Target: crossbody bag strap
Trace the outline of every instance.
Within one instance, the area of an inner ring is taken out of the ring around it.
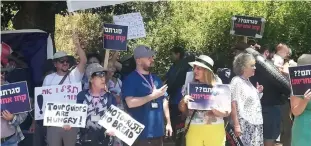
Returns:
[[[59,85],[63,84],[65,80],[72,70],[75,69],[76,66],[72,66],[69,70],[64,76],[58,85]]]
[[[198,110],[194,110],[194,111],[190,118],[189,123],[188,123],[184,133],[184,135],[185,137],[190,127],[191,121],[193,120],[194,116],[197,111]]]

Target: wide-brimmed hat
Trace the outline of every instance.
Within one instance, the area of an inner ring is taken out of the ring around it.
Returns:
[[[298,58],[297,63],[299,65],[311,65],[311,54],[304,54],[302,55]]]
[[[87,67],[85,72],[88,79],[90,81],[92,74],[96,72],[103,71],[107,71],[98,63],[91,63],[93,64],[89,64]]]
[[[69,56],[66,52],[62,51],[60,51],[56,52],[53,56],[53,60],[58,59],[64,57],[68,57]]]
[[[199,66],[207,69],[211,71],[212,71],[212,70],[214,63],[213,59],[206,55],[200,55],[198,58],[197,56],[194,62],[189,62],[189,65],[193,67],[196,65],[197,66]]]

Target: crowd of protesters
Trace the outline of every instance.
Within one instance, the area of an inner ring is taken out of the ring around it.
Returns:
[[[82,83],[83,89],[77,96],[77,103],[82,103],[88,106],[86,128],[76,128],[68,126],[60,127],[45,127],[42,120],[33,121],[29,130],[34,133],[34,146],[74,146],[78,145],[99,146],[126,146],[123,142],[115,136],[113,131],[107,130],[97,123],[110,105],[114,105],[125,111],[133,118],[143,124],[145,128],[133,146],[163,146],[163,137],[173,137],[176,146],[223,146],[226,142],[226,134],[225,127],[227,120],[233,127],[235,135],[239,137],[245,146],[274,146],[280,134],[284,146],[304,146],[311,145],[310,121],[311,117],[311,89],[307,90],[303,97],[292,96],[286,96],[268,81],[262,73],[256,70],[256,60],[253,55],[246,52],[246,48],[256,49],[266,60],[271,60],[284,76],[288,78],[288,67],[311,64],[311,54],[305,54],[299,57],[297,63],[290,59],[291,50],[286,44],[278,44],[274,49],[254,43],[249,45],[245,44],[235,48],[235,54],[231,69],[223,68],[215,71],[214,60],[206,55],[199,55],[194,61],[189,63],[189,71],[193,73],[193,78],[191,82],[211,85],[222,84],[230,84],[231,98],[222,103],[214,102],[211,110],[192,110],[187,108],[187,103],[194,99],[187,92],[187,84],[168,95],[167,91],[168,87],[165,83],[175,72],[177,63],[185,57],[185,48],[175,47],[171,49],[173,64],[169,69],[164,82],[155,74],[151,73],[151,69],[156,61],[154,59],[155,52],[147,46],[141,44],[135,48],[133,54],[136,68],[125,76],[120,77],[117,73],[122,70],[122,65],[119,61],[119,53],[115,52],[109,60],[108,67],[104,69],[102,60],[97,53],[86,55],[76,38],[75,40],[76,51],[80,62],[74,66],[69,55],[62,51],[56,52],[49,62],[53,67],[46,68],[42,86],[48,86],[75,83]],[[30,113],[12,114],[8,111],[1,111],[1,146],[17,146],[24,138],[20,126]],[[16,82],[8,78],[14,70],[27,66],[14,59],[9,58],[10,62],[1,66],[1,85]],[[183,134],[177,135],[179,123],[184,123],[185,127]],[[295,117],[293,126],[290,121],[291,112]]]

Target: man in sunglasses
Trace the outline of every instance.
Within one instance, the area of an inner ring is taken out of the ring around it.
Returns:
[[[74,41],[76,49],[76,51],[80,59],[79,63],[74,69],[70,70],[69,56],[64,52],[62,51],[56,52],[53,57],[54,66],[55,66],[56,70],[57,71],[53,73],[46,76],[43,82],[43,86],[47,86],[63,84],[77,83],[82,81],[82,78],[84,74],[87,61],[87,59],[86,55],[84,51],[80,46],[77,36],[74,36]],[[78,132],[78,128],[72,128],[69,126],[64,126],[63,128],[57,127],[48,127],[47,130],[47,140],[48,146],[62,146],[62,141],[64,144],[64,146],[75,146],[76,142],[76,137]]]
[[[165,97],[166,95],[167,85],[162,86],[162,83],[159,77],[149,72],[154,65],[154,57],[155,52],[148,47],[143,45],[139,45],[134,51],[134,56],[136,63],[136,70],[132,72],[127,76],[123,82],[122,91],[122,98],[125,102],[127,106],[127,110],[130,115],[136,120],[145,125],[145,128],[138,138],[134,146],[163,146],[163,142],[164,130],[166,127],[166,136],[172,136],[172,130],[170,118],[169,113],[168,101]],[[163,117],[167,118],[166,119],[166,126],[164,129],[164,121]]]

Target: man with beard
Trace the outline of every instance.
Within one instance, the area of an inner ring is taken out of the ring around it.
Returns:
[[[47,86],[63,84],[77,83],[82,81],[82,77],[83,77],[87,60],[84,50],[80,47],[77,36],[74,36],[74,41],[76,49],[76,51],[80,59],[79,63],[74,69],[70,71],[69,68],[70,67],[69,62],[69,58],[67,54],[65,52],[61,51],[55,53],[53,57],[54,67],[55,65],[56,70],[57,71],[53,73],[46,76],[43,82],[43,86]],[[64,126],[63,128],[57,127],[48,127],[47,130],[47,140],[48,146],[62,146],[62,141],[64,144],[64,146],[75,146],[76,142],[77,132],[78,134],[78,128],[72,128],[69,126]],[[69,74],[66,76],[64,75]],[[62,79],[65,78],[64,80]]]
[[[148,47],[143,45],[139,45],[134,51],[134,56],[136,63],[136,70],[132,72],[127,76],[123,82],[122,93],[122,97],[126,104],[128,113],[136,120],[146,126],[145,128],[138,138],[134,145],[135,146],[163,146],[164,126],[164,121],[163,117],[165,116],[166,120],[166,136],[172,136],[172,129],[170,119],[168,101],[165,97],[167,85],[162,86],[162,83],[159,77],[155,75],[150,73],[150,68],[153,67],[154,60],[153,55],[154,57],[155,52]]]

